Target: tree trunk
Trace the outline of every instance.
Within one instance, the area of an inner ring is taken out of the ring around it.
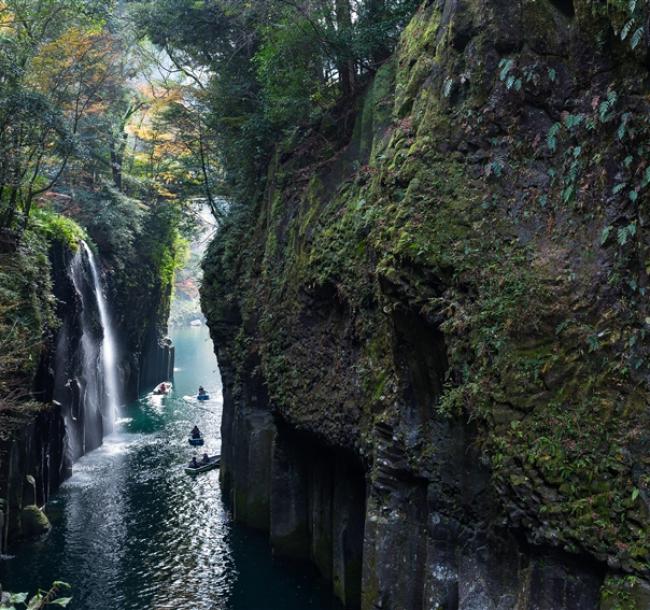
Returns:
[[[116,188],[121,192],[123,183],[123,164],[124,152],[126,147],[128,136],[124,131],[116,144],[116,137],[111,137],[110,142],[110,158],[113,182]]]
[[[380,23],[385,19],[386,5],[385,0],[368,0],[368,15],[370,24],[373,26]],[[371,54],[371,61],[375,70],[390,56],[391,52],[390,48],[383,39],[378,39],[372,49]]]
[[[352,25],[351,13],[349,0],[335,0],[335,5],[338,35],[339,36],[338,63],[338,69],[341,86],[342,94],[344,98],[350,97],[354,91],[356,77],[354,60],[350,46]]]
[[[5,228],[11,228],[11,224],[13,223],[14,216],[17,204],[18,188],[13,184],[7,210],[4,218],[2,223]]]

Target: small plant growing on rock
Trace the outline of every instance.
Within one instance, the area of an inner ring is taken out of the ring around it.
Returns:
[[[73,597],[64,597],[60,596],[61,591],[69,589],[70,585],[61,581],[55,581],[48,591],[40,590],[30,597],[29,593],[15,593],[3,592],[0,586],[0,610],[42,610],[42,609],[55,606],[60,607],[67,607]]]

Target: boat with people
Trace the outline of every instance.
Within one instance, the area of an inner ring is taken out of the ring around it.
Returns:
[[[201,401],[205,401],[210,399],[210,396],[202,386],[200,386],[198,392],[197,396],[197,400]]]
[[[190,434],[188,441],[191,446],[201,446],[205,443],[201,432],[199,428],[195,425]]]
[[[172,383],[170,382],[163,382],[154,388],[153,393],[155,395],[168,395],[172,389]]]
[[[186,474],[196,474],[208,471],[219,467],[220,465],[221,455],[209,456],[205,453],[203,459],[197,460],[195,456],[185,469]]]

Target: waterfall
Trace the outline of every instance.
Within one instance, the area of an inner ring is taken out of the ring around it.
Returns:
[[[82,241],[82,245],[90,266],[96,300],[103,332],[103,337],[100,356],[104,384],[103,384],[106,401],[104,412],[107,412],[110,425],[112,430],[118,412],[119,404],[119,386],[117,380],[116,342],[114,336],[112,323],[107,304],[101,284],[94,255],[86,243]]]
[[[116,420],[120,397],[117,370],[117,347],[109,309],[102,287],[100,275],[93,253],[83,241],[70,263],[68,273],[70,292],[62,296],[69,305],[59,335],[56,354],[55,389],[55,399],[63,405],[70,455],[72,462],[101,445],[104,435],[112,431]]]

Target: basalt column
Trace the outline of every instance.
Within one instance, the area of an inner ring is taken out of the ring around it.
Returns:
[[[43,506],[68,474],[69,463],[66,457],[65,429],[60,406],[34,403],[28,406],[22,404],[19,411],[3,414],[3,429],[0,433],[0,554],[7,551],[7,546],[31,532],[26,531],[27,523],[23,523],[23,509],[28,506]]]

